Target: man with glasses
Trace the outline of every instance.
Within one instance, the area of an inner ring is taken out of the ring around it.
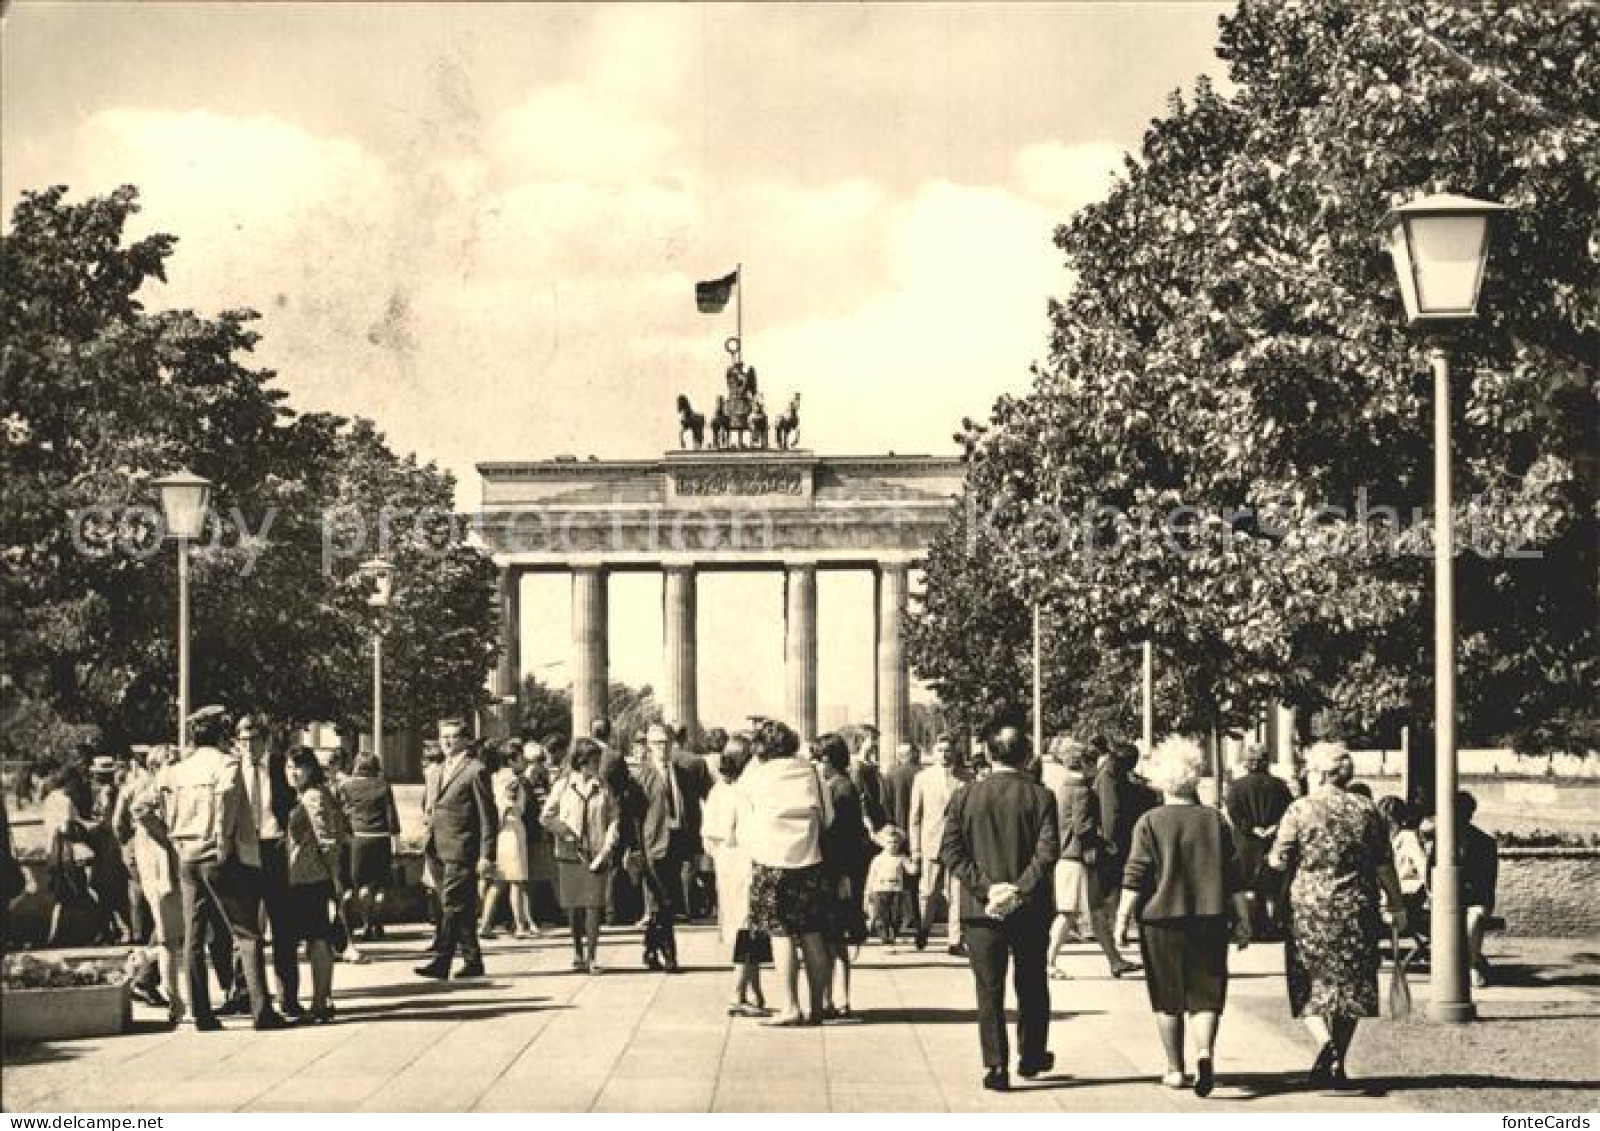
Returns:
[[[644,964],[655,969],[659,961],[670,974],[678,971],[674,922],[683,901],[683,870],[698,854],[701,807],[704,794],[694,774],[672,758],[673,731],[662,723],[650,724],[646,734],[646,759],[632,771],[649,803],[643,824],[643,848],[656,882],[656,916],[646,929]]]

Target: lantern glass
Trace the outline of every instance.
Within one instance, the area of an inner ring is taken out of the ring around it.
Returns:
[[[1447,194],[1428,197],[1397,208],[1386,217],[1388,246],[1409,321],[1470,319],[1476,316],[1488,250],[1489,218],[1493,213],[1507,210],[1503,204]]]
[[[204,527],[211,488],[210,481],[185,471],[153,481],[160,491],[164,519],[169,537],[183,540],[199,539]]]
[[[366,562],[360,567],[361,574],[373,582],[373,590],[368,599],[368,604],[376,608],[385,608],[391,603],[392,595],[393,567],[386,559],[374,559]]]

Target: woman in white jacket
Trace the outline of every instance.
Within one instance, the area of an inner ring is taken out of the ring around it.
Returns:
[[[749,744],[741,735],[729,739],[718,759],[719,782],[711,791],[703,810],[701,836],[714,863],[718,902],[719,932],[724,945],[731,947],[736,975],[733,998],[728,1009],[729,1016],[755,1017],[768,1015],[760,982],[760,964],[773,958],[770,937],[749,927],[752,863],[747,849],[740,839],[740,821],[747,821],[748,800],[738,783],[750,758]]]
[[[763,1023],[777,1027],[821,1024],[830,972],[829,948],[824,936],[838,899],[822,859],[822,834],[833,819],[832,803],[815,766],[796,757],[800,742],[794,731],[780,722],[764,722],[752,745],[758,762],[742,776],[742,788],[750,802],[740,826],[740,838],[752,860],[750,925],[773,936],[775,967],[787,997],[784,1013]],[[802,1015],[798,998],[799,961],[803,955],[810,995],[810,1013]]]

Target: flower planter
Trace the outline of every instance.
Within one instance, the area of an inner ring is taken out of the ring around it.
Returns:
[[[131,1001],[127,984],[0,990],[0,1028],[6,1041],[29,1040],[54,1040],[112,1035],[126,1031],[131,1023]]]

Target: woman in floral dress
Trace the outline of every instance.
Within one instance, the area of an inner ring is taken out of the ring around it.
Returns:
[[[1389,897],[1400,932],[1407,927],[1386,824],[1371,800],[1346,790],[1355,770],[1349,752],[1338,743],[1318,743],[1307,752],[1306,764],[1311,786],[1306,796],[1293,802],[1284,815],[1268,861],[1273,867],[1290,873],[1287,978],[1292,1011],[1319,1042],[1320,1050],[1309,1076],[1313,1087],[1348,1085],[1345,1062],[1359,1018],[1379,1015],[1379,945],[1382,934],[1380,884]]]

